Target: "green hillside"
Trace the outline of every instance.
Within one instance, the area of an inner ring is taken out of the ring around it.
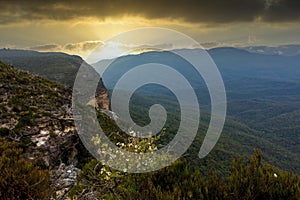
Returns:
[[[79,68],[84,65],[86,70],[88,70],[88,74],[95,80],[98,80],[98,84],[97,89],[95,96],[98,100],[97,104],[101,107],[105,109],[109,109],[109,101],[107,91],[98,73],[80,57],[75,55],[69,55],[65,53],[53,52],[41,52],[26,50],[0,49],[0,61],[13,66],[17,68],[42,77],[56,82],[70,87],[73,87]]]
[[[221,174],[229,173],[231,160],[234,158],[243,157],[250,157],[254,148],[258,148],[261,149],[267,162],[281,169],[292,171],[296,173],[300,173],[300,159],[297,153],[298,144],[292,145],[291,141],[297,142],[296,138],[297,134],[281,137],[283,136],[278,135],[278,140],[267,140],[267,134],[271,135],[270,138],[277,138],[273,135],[283,132],[280,130],[275,131],[277,127],[285,127],[290,123],[291,129],[294,129],[298,118],[294,118],[291,120],[283,119],[280,123],[276,123],[273,125],[273,129],[268,129],[271,124],[267,124],[268,120],[265,121],[261,120],[261,125],[265,125],[263,130],[266,130],[263,138],[261,135],[261,131],[258,127],[252,128],[246,125],[247,119],[244,119],[245,123],[240,122],[231,117],[227,117],[221,136],[216,145],[209,155],[203,159],[198,159],[198,154],[210,120],[210,115],[202,111],[201,114],[200,125],[198,133],[193,143],[184,157],[188,158],[193,165],[201,168],[203,174],[208,173],[209,169],[214,169]],[[168,111],[168,118],[165,126],[168,134],[162,137],[162,141],[165,145],[171,140],[176,133],[179,123],[179,113],[178,106],[173,99],[167,96],[144,96],[134,95],[132,99],[130,112],[133,118],[138,124],[143,125],[147,124],[151,121],[148,115],[148,108],[155,103],[161,104]],[[287,146],[283,146],[282,138],[286,138]],[[270,123],[274,120],[278,118],[270,118]],[[297,114],[293,111],[293,115]],[[281,123],[285,123],[281,126]]]
[[[0,127],[0,199],[63,199],[70,197],[77,199],[231,199],[240,199],[244,198],[253,199],[298,199],[300,195],[300,181],[299,176],[288,172],[282,171],[267,164],[274,162],[270,158],[281,164],[277,158],[270,156],[268,151],[273,151],[272,145],[252,135],[249,128],[231,120],[227,121],[224,131],[218,144],[209,156],[202,160],[196,158],[207,123],[208,115],[204,115],[201,124],[199,135],[185,156],[170,166],[155,172],[143,174],[131,174],[120,172],[103,165],[92,158],[82,145],[77,135],[70,110],[71,100],[71,90],[67,87],[14,68],[0,62],[0,106],[1,112]],[[125,137],[112,119],[97,110],[100,125],[114,142],[121,141],[126,143],[124,149],[134,146],[138,149],[148,151],[165,142],[154,139],[155,140],[141,140]],[[262,161],[261,153],[257,150],[249,163],[247,158],[240,162],[237,158],[246,155],[252,155],[254,146],[267,148],[262,151],[267,154]],[[144,112],[143,108],[139,108],[140,113]],[[233,158],[236,158],[233,164],[230,164]],[[162,140],[168,140],[161,135]],[[168,130],[172,133],[172,127]],[[288,161],[282,161],[283,164]]]
[[[45,53],[34,51],[22,50],[18,50],[2,49],[0,52],[0,60],[6,63],[14,66],[18,68],[43,77],[66,85],[73,86],[74,81],[78,70],[83,61],[79,56],[71,56],[67,54],[63,53]]]

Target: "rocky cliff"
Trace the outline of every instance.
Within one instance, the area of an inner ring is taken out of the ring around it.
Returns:
[[[76,177],[80,170],[76,166],[78,165],[80,157],[88,154],[82,145],[75,128],[72,117],[71,100],[72,90],[68,87],[28,73],[14,68],[1,62],[0,63],[0,136],[2,140],[10,142],[12,141],[20,143],[24,147],[25,151],[24,155],[26,159],[34,161],[40,160],[45,167],[51,169],[51,177],[52,185],[54,190],[53,195],[53,199],[64,199],[68,190],[76,181]],[[106,98],[105,91],[98,98]],[[104,108],[108,108],[103,105]]]

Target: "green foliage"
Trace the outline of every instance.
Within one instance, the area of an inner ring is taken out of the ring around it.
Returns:
[[[117,171],[109,168],[94,160],[85,165],[80,176],[78,183],[72,189],[69,194],[72,197],[84,197],[85,194],[92,193],[100,198],[107,199],[171,199],[221,199],[230,200],[234,199],[238,200],[243,199],[300,199],[300,179],[298,175],[278,170],[271,166],[262,162],[262,153],[255,149],[255,153],[249,162],[238,159],[234,160],[231,168],[231,172],[229,176],[221,176],[212,171],[209,176],[205,177],[198,170],[191,167],[186,160],[180,159],[170,166],[154,172],[143,174],[130,174]]]
[[[263,100],[250,100],[251,104],[246,100],[240,101],[228,102],[228,108],[229,117],[226,119],[222,133],[213,151],[205,159],[199,159],[197,155],[210,121],[210,114],[206,107],[201,105],[201,115],[199,129],[193,143],[185,154],[185,158],[189,159],[193,166],[201,166],[201,173],[207,175],[211,166],[217,166],[217,174],[230,174],[230,162],[231,158],[245,157],[250,158],[252,149],[257,148],[262,149],[267,162],[279,168],[297,173],[300,171],[300,158],[298,155],[300,145],[297,143],[299,135],[299,110],[299,101],[292,103],[273,103]],[[177,132],[180,121],[180,114],[175,100],[170,97],[158,94],[152,96],[148,95],[139,95],[137,94],[132,97],[130,107],[130,113],[133,119],[136,123],[144,126],[149,123],[149,119],[148,113],[150,106],[157,103],[162,104],[168,113],[168,117],[165,126],[167,129],[167,134],[160,139],[159,144],[167,144],[172,140]],[[263,115],[257,118],[256,114]],[[251,112],[255,116],[250,116]]]
[[[110,139],[110,140],[115,141],[122,141],[122,142],[126,141],[127,135],[127,134],[122,131],[118,126],[115,121],[110,118],[110,117],[105,114],[101,112],[97,111],[97,117],[100,125],[103,131]]]
[[[228,195],[228,199],[300,199],[300,180],[298,175],[287,172],[280,171],[269,165],[262,164],[262,154],[257,149],[254,156],[251,159],[249,164],[242,164],[242,161],[240,159],[233,162],[231,173],[228,178],[226,195]]]
[[[246,134],[250,130],[238,124],[228,120],[224,131],[230,134],[222,135],[224,142],[218,144],[215,149],[207,158],[203,159],[201,165],[189,164],[192,157],[184,156],[190,160],[181,159],[170,166],[154,172],[143,174],[131,174],[120,172],[103,165],[97,161],[93,160],[86,164],[81,173],[77,183],[71,190],[69,194],[71,198],[85,198],[85,195],[90,195],[102,199],[230,199],[300,199],[300,180],[298,175],[282,171],[263,163],[261,153],[257,150],[250,161],[246,162],[240,159],[235,159],[232,164],[231,171],[228,164],[229,171],[227,176],[222,167],[227,166],[226,160],[230,160],[233,155],[228,145],[233,145],[244,152],[250,149],[241,147],[239,143],[234,141],[228,144],[224,141],[230,141],[230,138],[239,135],[244,142],[250,141],[260,146],[260,142],[255,136],[251,137]],[[112,141],[115,141],[117,145],[125,150],[130,151],[141,150],[141,152],[149,148],[148,142],[127,138],[128,141],[118,142],[116,137],[112,137]],[[98,114],[99,122],[104,124],[104,130],[108,135],[113,136],[118,129],[115,123],[108,117],[103,114]],[[203,170],[212,169],[211,173],[203,177]],[[155,141],[150,141],[151,149],[158,147]],[[96,137],[93,140],[94,143],[101,143],[100,138]],[[201,140],[196,138],[196,147],[200,145]],[[219,171],[214,171],[212,167],[216,168]],[[202,126],[201,132],[206,130]],[[196,152],[193,148],[190,152]],[[133,148],[136,144],[138,148]]]
[[[35,164],[25,160],[22,155],[22,149],[20,149],[16,143],[0,142],[0,199],[49,199],[51,190],[49,186],[50,184],[49,171],[40,169],[40,167]]]

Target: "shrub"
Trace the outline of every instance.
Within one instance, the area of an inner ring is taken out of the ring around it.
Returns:
[[[233,160],[231,174],[228,176],[218,176],[213,170],[208,177],[203,177],[199,171],[191,168],[187,162],[181,159],[169,166],[163,169],[145,174],[133,174],[121,173],[111,169],[94,160],[85,165],[80,176],[78,184],[71,190],[70,197],[79,197],[86,193],[92,193],[101,198],[108,199],[176,199],[219,199],[230,200],[251,199],[255,200],[274,199],[300,199],[300,179],[298,175],[282,171],[262,162],[262,153],[255,149],[255,153],[250,161],[246,162],[240,159]]]
[[[22,149],[18,147],[17,143],[13,143],[5,142],[0,141],[0,199],[49,199],[51,190],[49,189],[50,181],[49,171],[40,169],[36,164],[26,161],[22,155]]]

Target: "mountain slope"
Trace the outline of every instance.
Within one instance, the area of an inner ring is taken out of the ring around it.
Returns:
[[[37,74],[43,77],[66,85],[73,86],[73,82],[74,82],[77,71],[83,61],[79,56],[71,56],[67,54],[63,53],[47,52],[40,52],[28,50],[18,50],[2,49],[0,52],[0,60],[6,63],[14,66],[20,69],[27,71],[31,73]]]
[[[82,64],[86,65],[89,69],[89,73],[99,80],[96,95],[97,102],[100,107],[107,109],[109,108],[109,101],[107,91],[103,84],[101,79],[98,74],[93,68],[83,61],[81,57],[73,55],[69,55],[64,53],[52,52],[41,52],[26,50],[20,50],[0,49],[0,60],[7,64],[9,64],[21,69],[48,79],[68,86],[73,87],[76,76],[79,69]]]
[[[9,142],[17,142],[24,150],[25,158],[32,161],[38,161],[42,166],[52,169],[52,185],[57,192],[63,194],[60,190],[64,191],[73,184],[75,183],[78,170],[75,166],[78,163],[80,154],[86,155],[82,149],[81,144],[74,125],[71,113],[71,90],[67,87],[16,69],[0,62],[0,136],[2,140]],[[63,173],[68,182],[60,178]],[[73,174],[71,178],[67,172],[69,169]]]
[[[239,129],[235,126],[238,124],[249,129],[242,129],[239,134],[235,135],[229,132],[223,132],[221,137],[226,136],[224,141],[220,140],[218,144],[224,147],[225,152],[237,153],[241,152],[241,147],[246,149],[258,146],[269,153],[264,152],[268,159],[275,165],[284,169],[292,170],[299,173],[299,158],[300,144],[294,142],[299,140],[299,127],[295,118],[298,114],[300,99],[300,84],[299,80],[300,74],[300,56],[265,55],[256,53],[252,53],[245,50],[224,47],[220,48],[212,49],[208,51],[218,67],[223,78],[227,94],[228,110],[228,117],[233,120],[239,123],[229,129],[236,134]],[[172,67],[178,71],[187,78],[197,94],[202,111],[210,112],[210,98],[206,87],[202,79],[191,67],[189,63],[169,52],[148,52],[137,55],[130,55],[117,58],[106,70],[103,74],[103,80],[109,91],[113,90],[114,86],[121,77],[125,73],[136,66],[151,62],[161,63]],[[134,104],[142,107],[146,105],[149,109],[149,103],[161,103],[174,113],[176,101],[168,90],[153,85],[137,89],[136,93],[136,98],[132,98]],[[97,71],[102,72],[103,68],[109,61],[105,60],[94,64],[93,65]],[[180,49],[181,52],[193,55],[197,50]],[[235,140],[236,145],[225,145],[234,141],[227,142],[229,140]],[[139,111],[132,111],[135,115]],[[140,117],[132,117],[138,120]],[[148,112],[143,112],[146,116]]]
[[[51,170],[51,185],[49,189],[53,186],[52,199],[67,199],[68,191],[74,195],[74,190],[83,195],[86,189],[77,184],[70,190],[70,189],[76,182],[80,169],[74,166],[78,164],[85,164],[89,155],[81,144],[75,129],[71,115],[71,89],[65,86],[14,68],[1,62],[0,63],[0,136],[2,141],[9,142],[13,141],[20,144],[25,151],[25,156],[28,160],[39,161],[40,165]],[[277,156],[281,157],[285,155],[289,157],[289,153],[275,147],[270,143],[250,134],[254,131],[234,121],[228,120],[219,142],[213,152],[207,158],[200,160],[194,160],[202,172],[215,169],[222,174],[228,169],[232,157],[238,157],[246,154],[250,155],[253,147],[265,147],[264,152],[268,149]],[[136,184],[137,178],[134,173],[134,179],[130,179],[130,174],[125,176],[126,180],[122,179],[113,182],[113,185],[105,185],[112,178],[120,178],[120,172],[115,176],[107,177],[103,174],[97,171],[97,166],[103,166],[96,162],[95,167],[88,163],[82,168],[81,183],[88,183],[87,187],[92,190],[107,190],[107,187],[111,193],[115,189],[116,184],[124,188],[128,188],[128,182]],[[155,184],[160,184],[168,187],[165,183],[171,181],[170,176],[178,182],[179,177],[185,182],[192,179],[181,175],[183,168],[179,167],[174,175],[166,176],[162,174],[160,181],[154,181]],[[201,143],[202,135],[206,128],[206,122],[209,117],[205,115],[201,125],[199,135],[196,139],[190,150],[191,154],[197,152]],[[105,126],[109,133],[118,132],[116,125],[106,116],[105,120],[100,119],[98,123]],[[274,162],[278,166],[287,162],[287,159],[277,160],[282,162],[280,163]],[[266,155],[268,163],[273,161],[270,158],[270,152]],[[193,159],[189,152],[184,156]],[[141,183],[150,183],[144,181],[147,179],[141,179]],[[99,177],[101,184],[96,186]],[[266,174],[267,176],[275,174],[274,172]],[[194,172],[183,170],[189,174]],[[92,199],[94,193],[89,193]],[[198,174],[197,179],[203,176]],[[88,179],[84,179],[86,174]],[[144,175],[148,177],[149,173]],[[108,172],[112,173],[113,169]],[[95,163],[93,159],[91,162]]]

